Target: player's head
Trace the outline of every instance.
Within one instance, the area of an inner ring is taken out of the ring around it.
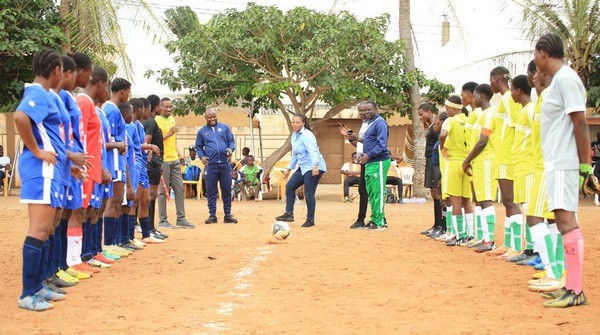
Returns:
[[[43,48],[34,54],[33,63],[33,68],[34,76],[43,78],[49,81],[50,87],[57,87],[61,82],[63,77],[62,64],[62,59],[56,51],[47,48]]]
[[[140,120],[143,118],[144,108],[143,102],[138,98],[133,98],[129,100],[129,102],[133,108],[133,112],[136,120]]]
[[[96,96],[93,97],[89,96],[93,99],[100,97],[105,94],[108,89],[109,83],[108,74],[103,68],[99,67],[94,67],[91,78],[88,84],[87,88],[95,88],[95,92]]]
[[[132,104],[128,102],[123,102],[125,103],[119,103],[118,107],[126,123],[131,123],[133,118],[133,108]]]
[[[434,116],[433,107],[431,104],[427,103],[422,103],[418,108],[418,116],[422,123],[425,125],[431,124],[432,121],[433,123]]]
[[[537,68],[533,59],[528,65],[527,70],[527,75],[528,83],[530,87],[534,87],[534,83],[533,80],[534,76],[537,72]]]
[[[117,99],[119,103],[124,103],[128,101],[130,96],[131,88],[131,83],[123,78],[114,78],[111,83],[111,90],[113,98]]]
[[[76,65],[72,58],[66,55],[62,55],[61,57],[63,65],[63,73],[62,88],[69,91],[74,90],[77,76],[77,70]]]
[[[252,166],[254,165],[255,159],[253,155],[248,155],[247,158],[247,165]]]
[[[510,79],[510,74],[508,69],[502,66],[495,67],[490,73],[490,85],[492,89],[493,93],[500,93],[502,88],[504,87],[508,88],[508,82]]]
[[[480,84],[475,88],[474,93],[474,103],[476,107],[482,107],[488,104],[494,94],[490,85],[486,84]]]
[[[98,93],[96,98],[97,102],[100,106],[110,99],[111,94],[109,84],[108,86],[107,84],[106,89],[98,91]]]
[[[207,124],[208,125],[211,127],[217,126],[216,125],[218,121],[217,114],[214,108],[210,108],[206,110],[204,114]]]
[[[244,156],[248,156],[250,153],[250,148],[246,147],[245,146],[242,150],[242,155]]]
[[[142,120],[145,120],[149,118],[150,116],[150,102],[147,98],[143,98],[143,97],[139,99],[142,101],[144,107],[144,111],[143,115]]]
[[[358,111],[360,116],[364,119],[369,120],[375,117],[378,113],[378,104],[374,101],[364,101],[366,102],[361,102],[358,106]]]
[[[149,101],[150,105],[150,109],[152,116],[162,115],[161,114],[161,110],[162,110],[160,102],[160,97],[154,94],[147,96],[147,100]]]
[[[461,97],[457,95],[451,95],[445,102],[445,108],[447,112],[448,116],[452,117],[461,113],[463,108]]]
[[[462,86],[461,93],[461,99],[463,106],[472,105],[473,101],[473,98],[474,90],[477,85],[477,83],[471,81],[466,83]]]
[[[163,97],[161,100],[162,112],[161,116],[167,117],[171,116],[173,109],[173,104],[170,98],[166,97]]]
[[[94,68],[93,63],[90,57],[82,52],[76,52],[71,56],[76,64],[77,68],[77,72],[76,87],[86,88],[88,84],[91,79]]]
[[[445,112],[443,112],[439,114],[434,123],[434,131],[438,133],[440,132],[444,121],[448,118],[448,114]]]
[[[525,101],[530,99],[531,91],[531,87],[528,83],[528,77],[525,75],[519,75],[512,79],[511,86],[511,95],[514,101],[521,103],[521,105]]]
[[[550,63],[555,62],[561,62],[564,57],[564,47],[562,39],[556,34],[549,33],[542,36],[537,42],[535,46],[534,55],[535,62],[537,67],[540,72],[546,72]]]

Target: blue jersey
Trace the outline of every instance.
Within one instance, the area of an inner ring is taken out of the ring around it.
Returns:
[[[147,168],[148,158],[148,153],[144,150],[141,149],[141,145],[146,143],[145,140],[145,136],[146,136],[144,127],[140,121],[136,121],[135,123],[137,128],[139,138],[140,138],[141,161],[141,162],[137,163],[140,164],[141,163],[143,168]]]
[[[63,140],[60,135],[62,122],[60,111],[51,100],[48,92],[39,84],[26,85],[23,97],[16,111],[23,112],[28,115],[31,120],[33,134],[38,147],[43,150],[53,152],[57,154],[56,161],[57,165],[51,165],[35,157],[26,145],[18,161],[19,170],[19,174],[22,181],[25,181],[40,177],[52,179],[60,180],[61,176],[61,170],[59,169],[66,160],[66,148]]]
[[[63,142],[66,150],[72,151],[72,148],[70,146],[71,142],[68,134],[71,127],[70,120],[70,116],[63,103],[63,102],[58,94],[50,89],[49,94],[52,101],[59,111],[61,116],[61,120],[60,135]],[[61,173],[61,177],[60,182],[66,186],[70,186],[70,171],[71,165],[67,158],[64,162],[60,167]]]
[[[104,104],[103,109],[109,122],[111,130],[111,142],[125,142],[125,122],[119,109],[112,101],[108,101]],[[121,171],[123,174],[126,170],[127,155],[120,155],[118,149],[113,149],[113,159],[115,168],[111,170],[113,178],[117,178],[117,171]]]
[[[126,130],[131,139],[130,145],[133,146],[134,150],[135,160],[136,165],[139,164],[142,159],[141,141],[139,135],[138,129],[136,123],[132,122],[133,123],[126,124]]]
[[[61,90],[58,94],[63,102],[64,105],[70,117],[70,122],[69,137],[70,143],[69,147],[72,152],[78,152],[76,153],[84,152],[83,136],[85,132],[82,118],[82,114],[77,103],[71,93],[65,90]]]
[[[136,165],[136,159],[135,146],[129,132],[127,130],[126,134],[125,141],[127,145],[127,149],[126,160],[127,164],[129,167],[129,175],[132,185],[137,186],[139,177],[137,173]]]
[[[110,143],[110,124],[104,113],[100,108],[96,107],[96,110],[102,124],[102,131],[103,129],[102,140],[103,143],[102,148],[102,167],[110,171],[112,170],[114,164],[112,155],[109,155],[106,148],[106,143]]]

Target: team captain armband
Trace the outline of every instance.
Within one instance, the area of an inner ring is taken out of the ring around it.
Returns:
[[[487,137],[490,137],[491,133],[492,135],[492,130],[486,128],[482,128],[481,133],[483,135]]]

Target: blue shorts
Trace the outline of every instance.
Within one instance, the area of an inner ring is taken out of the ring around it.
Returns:
[[[107,185],[103,185],[104,187],[104,192],[103,196],[106,200],[107,199],[111,197],[112,197],[113,193],[113,184],[112,182]]]
[[[123,199],[122,206],[133,207],[134,201],[128,201],[127,198],[126,186],[125,185],[125,190],[123,194]],[[138,186],[139,185],[133,185],[134,197],[137,192]]]
[[[65,208],[70,210],[74,210],[82,208],[82,200],[83,186],[81,182],[76,180],[75,178],[71,178],[71,184],[68,190],[66,198],[66,203]]]
[[[127,182],[126,175],[126,171],[122,171],[118,170],[116,172],[116,178],[113,178],[113,182],[121,182],[125,183]]]
[[[21,182],[21,187],[20,202],[30,204],[47,204],[54,208],[62,208],[66,195],[64,193],[65,188],[60,182],[53,179],[40,177],[27,180]]]
[[[147,167],[141,164],[137,165],[136,166],[136,167],[138,171],[139,178],[138,185],[139,185],[144,189],[149,189],[150,186],[149,181]]]
[[[98,209],[102,207],[102,203],[104,198],[104,185],[100,183],[101,184],[94,184],[93,189],[91,196],[90,205],[93,209],[94,208]]]

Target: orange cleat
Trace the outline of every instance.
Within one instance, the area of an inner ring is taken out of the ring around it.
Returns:
[[[73,269],[79,272],[80,272],[90,275],[88,276],[92,276],[95,272],[90,271],[81,264],[85,264],[86,263],[81,263],[76,265],[75,265],[71,267]]]
[[[103,253],[98,253],[97,255],[93,257],[95,259],[103,263],[108,264],[113,264],[114,262],[114,260],[109,259],[102,254]]]
[[[77,266],[82,268],[84,271],[89,272],[95,273],[99,273],[100,271],[99,269],[92,266],[85,262],[81,262],[83,263],[77,265]]]

